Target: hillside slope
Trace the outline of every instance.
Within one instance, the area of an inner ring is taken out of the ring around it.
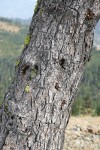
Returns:
[[[17,25],[12,25],[6,22],[0,21],[0,30],[2,30],[10,32],[15,32],[16,33],[20,31],[20,27],[16,26]]]
[[[24,40],[27,33],[28,27],[28,26],[19,24],[21,23],[16,23],[12,20],[7,19],[3,18],[1,18],[0,23],[1,27],[0,25],[0,101],[2,101],[4,96],[4,94],[7,90],[9,85],[10,85],[13,78],[15,65],[16,65],[16,60],[17,58],[20,54],[21,53],[24,46]]]

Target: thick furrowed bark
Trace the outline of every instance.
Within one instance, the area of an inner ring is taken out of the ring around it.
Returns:
[[[16,150],[63,150],[64,132],[69,120],[71,110],[71,106],[73,101],[76,94],[78,85],[82,76],[85,64],[90,58],[90,54],[91,48],[93,41],[93,29],[97,22],[99,17],[98,11],[100,6],[99,0],[92,1],[92,0],[88,2],[79,0],[67,3],[64,1],[59,0],[58,2],[51,0],[48,3],[44,0],[44,4],[42,0],[39,8],[37,12],[33,17],[30,27],[29,34],[31,37],[29,45],[26,46],[19,60],[19,64],[16,67],[16,72],[14,81],[11,87],[5,97],[1,114],[2,118],[0,128],[1,132],[0,137],[0,149],[7,150],[13,149]]]

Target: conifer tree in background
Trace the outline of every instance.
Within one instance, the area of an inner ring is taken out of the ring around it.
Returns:
[[[15,77],[13,82],[8,92],[5,97],[0,114],[0,149],[7,150],[13,149],[14,150],[63,150],[64,136],[65,129],[68,123],[71,111],[72,104],[75,96],[77,92],[77,88],[83,73],[84,67],[86,63],[90,58],[91,49],[93,42],[93,30],[100,17],[100,0],[44,0],[38,0],[32,20],[30,25],[29,32],[26,38],[25,43],[25,47],[22,54],[17,62]]]

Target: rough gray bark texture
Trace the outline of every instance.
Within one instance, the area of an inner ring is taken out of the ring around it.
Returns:
[[[29,34],[27,38],[29,42],[25,47],[23,53],[19,59],[19,63],[16,67],[16,69],[14,81],[5,97],[0,113],[0,150],[63,150],[64,132],[69,120],[71,110],[71,106],[77,91],[77,87],[79,83],[83,73],[84,67],[87,61],[89,61],[90,57],[91,48],[93,43],[93,30],[96,24],[100,17],[100,0],[41,0],[39,1],[30,25]]]

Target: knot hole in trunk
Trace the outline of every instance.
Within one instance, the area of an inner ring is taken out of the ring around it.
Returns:
[[[63,57],[60,61],[59,59],[59,64],[61,67],[61,68],[65,69],[65,59]]]

